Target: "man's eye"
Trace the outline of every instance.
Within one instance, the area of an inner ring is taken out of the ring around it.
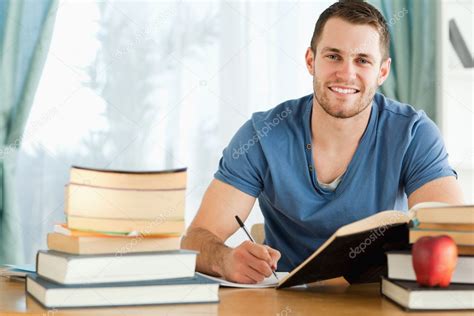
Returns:
[[[331,60],[338,60],[339,58],[339,56],[337,55],[328,55],[327,58],[329,58]]]
[[[369,64],[370,62],[368,60],[361,58],[359,59],[359,63],[364,64]]]

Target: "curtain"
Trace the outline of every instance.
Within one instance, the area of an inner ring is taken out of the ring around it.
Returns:
[[[370,3],[379,9],[387,20],[391,39],[390,54],[392,61],[390,76],[380,88],[381,92],[388,97],[413,105],[415,108],[424,110],[431,119],[436,120],[437,98],[436,90],[438,86],[437,75],[437,48],[436,41],[438,28],[437,23],[439,12],[439,1],[427,0],[369,0]]]
[[[0,0],[0,139],[0,263],[22,263],[24,259],[21,252],[16,250],[23,248],[23,223],[19,221],[18,210],[15,200],[15,194],[22,195],[25,193],[14,189],[16,163],[18,150],[22,141],[23,133],[45,61],[53,29],[55,14],[58,4],[53,0],[44,0],[16,1]]]

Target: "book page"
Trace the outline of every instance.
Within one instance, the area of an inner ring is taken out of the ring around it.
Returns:
[[[386,210],[388,211],[383,211],[362,219],[351,223],[341,227],[333,234],[336,236],[341,236],[353,234],[374,229],[378,227],[404,223],[408,223],[412,216],[410,212],[399,211],[391,210]]]
[[[451,206],[450,204],[441,202],[420,202],[412,207],[411,210],[412,211],[416,211],[417,209],[426,208],[438,207]]]
[[[241,288],[272,288],[277,286],[279,281],[289,274],[288,272],[276,272],[277,276],[279,280],[276,279],[273,275],[265,279],[261,282],[256,284],[246,284],[231,282],[226,280],[222,278],[211,276],[203,273],[195,272],[198,274],[209,279],[219,282],[220,286],[226,287]]]
[[[34,273],[36,270],[36,266],[33,264],[14,265],[12,264],[2,264],[4,265],[0,265],[0,276],[7,277],[20,277],[24,278],[29,273]]]

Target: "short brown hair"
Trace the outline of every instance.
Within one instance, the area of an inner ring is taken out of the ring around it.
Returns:
[[[387,22],[381,13],[374,7],[366,2],[354,0],[343,0],[333,4],[324,11],[318,18],[311,41],[311,48],[314,54],[316,52],[316,47],[323,31],[325,25],[328,20],[333,17],[337,17],[354,24],[368,24],[374,27],[379,34],[382,57],[382,61],[386,60],[389,56],[390,39]]]

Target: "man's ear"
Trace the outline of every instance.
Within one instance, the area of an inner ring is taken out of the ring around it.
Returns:
[[[308,47],[305,56],[306,66],[309,72],[313,77],[314,75],[314,54],[311,48],[312,47]]]
[[[388,59],[383,62],[382,63],[380,68],[378,81],[378,85],[381,86],[388,77],[390,72],[391,64],[391,58],[389,57]]]

